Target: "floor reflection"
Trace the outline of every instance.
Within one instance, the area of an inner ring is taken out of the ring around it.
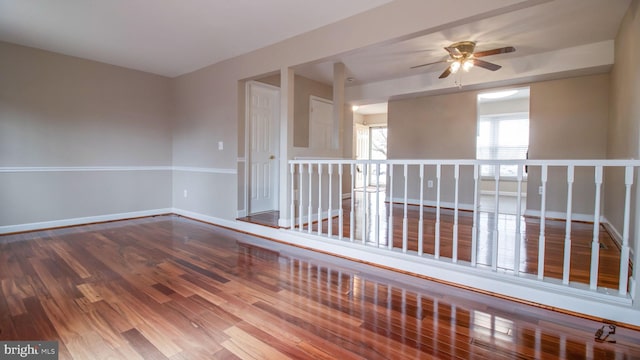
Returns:
[[[492,211],[480,210],[478,214],[476,251],[478,264],[492,267],[493,239],[497,236],[497,267],[504,271],[512,271],[517,267],[520,273],[538,274],[538,244],[540,236],[540,219],[503,213],[496,214]],[[334,235],[342,225],[344,238],[350,238],[350,231],[353,227],[353,241],[362,243],[364,237],[367,246],[387,247],[391,241],[394,248],[403,248],[403,232],[404,204],[394,203],[392,207],[385,199],[385,191],[376,192],[374,188],[355,190],[353,217],[351,219],[351,199],[342,202],[344,214],[343,223],[340,226],[338,217],[331,218]],[[582,222],[572,222],[571,235],[571,258],[570,281],[589,283],[590,256],[594,225]],[[545,223],[545,276],[562,279],[566,221],[547,219]],[[601,244],[599,268],[598,286],[618,289],[620,252],[613,240],[602,225],[598,233]],[[460,261],[471,262],[471,246],[473,215],[472,211],[458,211],[458,241],[457,256]],[[439,256],[447,258],[453,257],[453,233],[454,213],[452,209],[440,208],[440,239]],[[423,207],[422,245],[424,254],[435,256],[435,241],[437,209],[433,207]],[[419,231],[420,207],[410,204],[407,208],[407,250],[417,252],[419,248]],[[516,265],[516,246],[519,246],[519,261]],[[322,225],[323,231],[326,235],[328,219]],[[317,224],[311,224],[313,231],[317,230]],[[520,233],[516,232],[518,224]]]

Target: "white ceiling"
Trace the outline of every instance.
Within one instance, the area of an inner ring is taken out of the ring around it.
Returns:
[[[392,0],[96,0],[0,0],[0,40],[172,77],[263,47],[387,3]],[[296,73],[326,83],[332,83],[333,62],[343,62],[352,81],[347,83],[347,100],[353,104],[380,103],[394,97],[439,91],[456,91],[453,75],[443,81],[437,78],[447,65],[443,63],[414,69],[410,66],[446,59],[444,47],[461,40],[477,41],[477,51],[513,45],[517,52],[483,58],[504,67],[495,73],[477,67],[462,75],[465,88],[499,86],[571,75],[607,71],[613,62],[612,42],[631,0],[526,0],[502,14],[490,13],[476,15],[468,20],[415,35],[335,56],[323,62],[296,66]],[[455,8],[456,3],[449,0],[431,0],[434,9]]]
[[[260,48],[337,21],[386,3],[391,0],[163,0],[0,0],[0,40],[172,77],[187,73],[217,62]]]
[[[473,80],[474,84],[487,83],[499,80],[506,82],[505,76],[511,71],[517,77],[533,66],[541,67],[548,62],[553,62],[553,72],[560,68],[567,74],[578,65],[602,72],[606,68],[588,64],[592,58],[596,64],[603,55],[595,52],[607,46],[588,46],[594,44],[602,44],[615,38],[622,19],[630,4],[630,0],[556,0],[552,1],[531,1],[523,8],[495,16],[484,17],[399,41],[373,46],[331,58],[327,62],[301,65],[296,68],[296,73],[326,83],[332,83],[333,62],[344,62],[351,81],[346,84],[348,90],[362,87],[362,91],[347,91],[357,97],[347,100],[364,99],[354,103],[367,104],[366,96],[373,91],[371,84],[379,84],[378,88],[392,89],[398,93],[399,82],[394,83],[391,79],[408,79],[404,85],[411,85],[414,91],[427,91],[434,89],[445,91],[455,88],[453,76],[443,80],[437,80],[439,76],[448,65],[444,62],[411,70],[412,66],[443,60],[449,56],[443,48],[457,41],[472,40],[477,42],[476,52],[507,46],[515,46],[516,52],[482,58],[505,67],[495,73],[477,67],[461,77]],[[387,99],[378,92],[372,101],[376,102]],[[578,58],[572,54],[587,53],[587,58]],[[535,75],[542,80],[545,71],[541,70]],[[534,81],[537,77],[528,77],[528,81]]]

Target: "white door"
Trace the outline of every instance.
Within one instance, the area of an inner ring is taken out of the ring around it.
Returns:
[[[369,160],[369,127],[355,123],[356,133],[356,160]],[[358,164],[356,171],[357,171],[356,175],[355,184],[356,188],[360,188],[364,187],[365,183],[364,165]]]
[[[320,149],[324,150],[333,149],[333,105],[332,101],[312,96],[310,98],[310,110],[309,121],[310,125],[309,142],[310,148],[318,150]]]
[[[247,107],[249,123],[250,140],[249,145],[250,149],[249,190],[250,199],[249,208],[250,215],[261,212],[278,210],[279,150],[279,108],[280,100],[279,89],[251,81],[249,85],[248,96],[249,106]]]

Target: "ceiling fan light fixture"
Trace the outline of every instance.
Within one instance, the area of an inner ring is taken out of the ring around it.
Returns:
[[[463,70],[467,72],[474,66],[473,60],[469,59],[465,60],[462,66]]]
[[[454,74],[460,69],[461,65],[460,61],[455,61],[450,65],[451,73],[455,73]]]

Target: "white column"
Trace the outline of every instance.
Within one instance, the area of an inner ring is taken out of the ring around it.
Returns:
[[[280,180],[279,189],[279,216],[278,225],[282,227],[289,227],[295,221],[292,221],[295,214],[291,212],[289,205],[292,200],[290,188],[293,184],[289,176],[288,161],[293,159],[293,125],[294,103],[294,69],[285,67],[280,70],[280,121],[279,176]]]

